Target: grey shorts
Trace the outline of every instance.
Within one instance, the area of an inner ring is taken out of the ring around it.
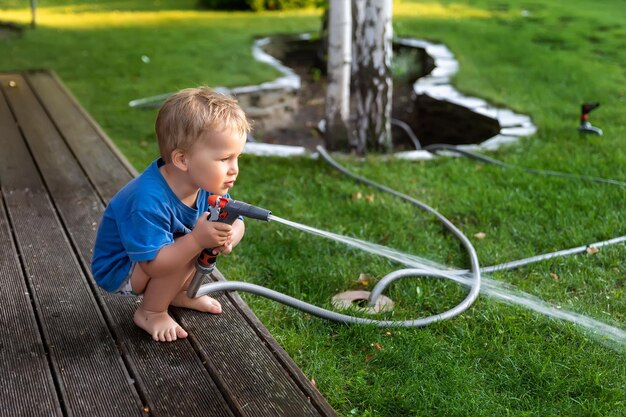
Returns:
[[[112,293],[125,296],[142,296],[141,294],[137,294],[132,290],[131,279],[134,270],[136,266],[136,263],[132,263],[131,267],[127,276],[120,287]]]

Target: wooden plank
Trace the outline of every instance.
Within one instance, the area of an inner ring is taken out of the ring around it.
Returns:
[[[176,309],[176,318],[193,336],[203,357],[216,373],[224,386],[228,387],[238,402],[245,406],[243,415],[252,417],[261,416],[319,416],[320,412],[276,359],[228,295],[212,295],[222,303],[223,309],[222,314],[208,317],[202,313],[186,310]]]
[[[47,193],[25,144],[19,137],[5,137],[2,144],[12,151],[0,153],[0,178],[3,194],[25,270],[32,287],[32,295],[50,357],[54,377],[57,382],[64,413],[71,416],[120,414],[143,416],[143,407],[126,371],[110,333],[100,313]],[[21,77],[0,76],[0,84],[10,107],[17,104],[11,99],[27,90]],[[47,133],[39,120],[31,120],[30,125],[16,116],[21,131],[26,134],[40,133],[45,140]],[[32,107],[22,106],[20,111],[28,113],[33,111]],[[43,116],[33,112],[41,120],[46,120]],[[8,81],[13,81],[16,86],[10,86]]]
[[[61,405],[58,398],[33,308],[11,233],[3,199],[0,198],[0,306],[0,325],[3,334],[0,343],[0,397],[2,401],[0,416],[62,416]],[[3,95],[0,92],[0,125],[3,131],[0,141],[3,151],[12,154],[12,150],[5,139],[10,136],[21,140],[19,130],[15,124]],[[4,187],[0,192],[4,193]]]
[[[308,399],[318,410],[322,415],[331,417],[337,415],[328,402],[311,382],[288,354],[277,341],[240,296],[235,292],[227,294],[231,301],[245,318],[277,360],[290,375],[295,382],[301,389]],[[217,281],[225,281],[226,279],[217,268],[213,274],[212,278]]]
[[[166,344],[155,343],[132,323],[132,316],[136,307],[133,299],[104,294],[102,308],[109,312],[112,327],[123,352],[128,355],[127,361],[146,404],[154,416],[188,415],[193,416],[232,416],[228,405],[188,341]],[[25,135],[31,150],[61,217],[75,246],[86,273],[90,275],[89,266],[96,229],[104,208],[78,163],[34,96],[28,85],[24,84],[19,91],[10,96],[15,107],[18,121],[25,126],[37,126],[36,130],[28,130]]]
[[[221,295],[217,298],[222,302],[224,311],[221,316],[209,316],[186,310],[176,309],[177,319],[189,330],[197,332],[191,339],[195,344],[214,378],[227,397],[237,399],[235,405],[239,404],[241,414],[248,416],[261,416],[292,415],[305,416],[322,414],[332,416],[336,415],[328,403],[312,385],[240,298],[235,302],[233,298]],[[80,161],[90,153],[84,148],[91,145],[80,140],[84,133],[77,125],[68,125],[62,132]],[[107,201],[107,189],[100,190],[101,177],[110,177],[108,165],[98,169],[85,170],[101,196]],[[38,73],[37,78],[38,87],[45,82],[45,74]],[[227,348],[222,334],[229,334]],[[120,188],[126,183],[121,181],[116,188]],[[55,100],[56,106],[62,105],[61,101]],[[47,88],[48,93],[54,89]],[[45,105],[46,99],[41,95]]]

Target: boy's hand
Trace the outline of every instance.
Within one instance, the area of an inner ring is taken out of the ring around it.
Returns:
[[[224,223],[212,222],[208,220],[209,214],[208,212],[204,212],[199,217],[193,229],[190,233],[202,248],[207,248],[220,247],[231,241],[232,235],[232,226]]]
[[[229,242],[221,246],[216,247],[218,248],[213,248],[213,255],[217,255],[221,254],[223,255],[227,255],[233,251],[233,244]]]
[[[214,248],[212,252],[215,255],[221,254],[226,255],[232,252],[233,248],[233,246],[232,241],[229,240],[228,242],[221,246],[217,247]]]
[[[216,255],[221,254],[226,255],[232,252],[234,247],[240,242],[243,236],[245,229],[244,223],[240,220],[236,220],[233,225],[232,232],[232,236],[224,245],[213,248],[213,254]]]

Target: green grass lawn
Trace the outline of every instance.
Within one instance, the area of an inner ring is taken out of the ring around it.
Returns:
[[[483,296],[463,316],[422,329],[392,330],[331,324],[258,297],[244,296],[267,327],[342,416],[491,415],[626,416],[626,351],[623,345],[610,347],[576,327]],[[487,0],[422,2],[394,1],[396,35],[445,42],[462,64],[454,83],[461,91],[531,116],[539,129],[536,135],[492,154],[512,164],[626,180],[626,34],[624,1]],[[197,12],[192,1],[41,1],[38,28],[13,39],[0,39],[0,70],[53,68],[140,171],[157,155],[153,125],[156,112],[128,109],[129,100],[201,84],[234,86],[261,82],[275,77],[274,70],[253,61],[250,46],[255,36],[284,32],[318,31],[320,10],[258,14]],[[626,190],[615,187],[508,171],[459,158],[442,158],[427,162],[406,162],[371,155],[364,161],[344,157],[339,159],[352,170],[433,205],[471,238],[485,266],[626,234],[624,215]],[[433,217],[415,211],[409,205],[349,180],[317,160],[244,157],[234,197],[271,209],[276,215],[306,224],[383,244],[457,267],[467,267],[467,258],[457,242],[444,232]],[[329,306],[333,294],[356,287],[360,272],[378,278],[400,266],[281,226],[248,221],[246,238],[233,254],[220,260],[222,270],[229,279],[258,283],[322,306]],[[626,328],[626,249],[621,245],[601,249],[598,254],[572,256],[490,276],[559,306]],[[465,290],[449,283],[417,279],[394,284],[387,294],[397,303],[392,318],[411,319],[449,308],[464,296]],[[603,103],[591,119],[606,132],[603,137],[580,137],[576,130],[580,103],[595,100]],[[29,21],[26,1],[0,1],[0,20]],[[376,196],[372,202],[351,199],[356,191]],[[480,231],[487,235],[481,241],[472,236]],[[152,58],[149,64],[142,63],[142,54]]]

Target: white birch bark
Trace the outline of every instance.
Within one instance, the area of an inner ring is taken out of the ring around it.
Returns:
[[[392,83],[391,67],[392,49],[392,27],[391,23],[392,5],[392,0],[354,0],[354,65],[356,113],[356,149],[359,154],[364,154],[367,150],[384,151],[390,151],[392,146],[391,129]]]
[[[350,111],[350,83],[352,52],[352,27],[351,4],[350,0],[329,0],[328,47],[326,109],[326,143],[328,148],[333,149],[346,148],[348,144],[348,126]]]

